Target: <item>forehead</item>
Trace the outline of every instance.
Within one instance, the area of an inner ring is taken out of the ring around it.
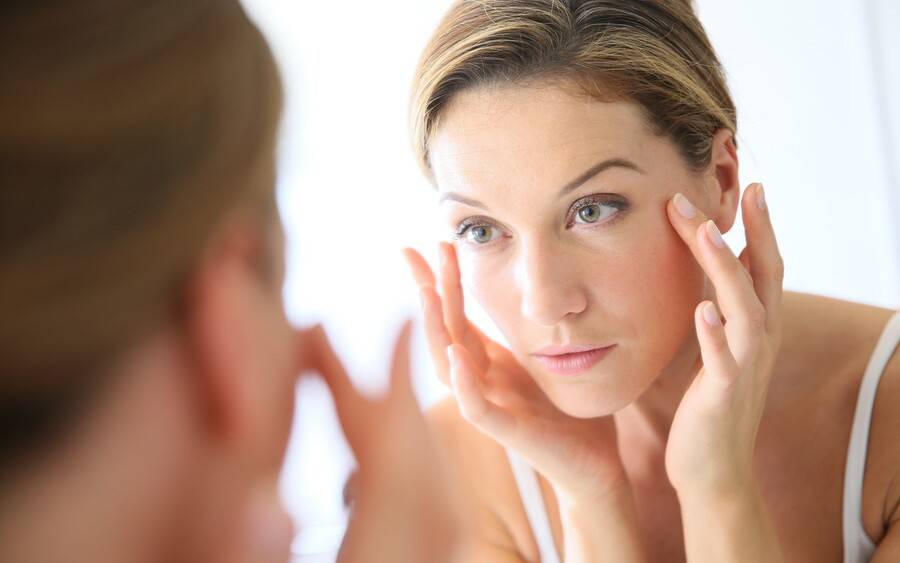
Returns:
[[[538,85],[534,86],[491,86],[460,92],[446,107],[430,143],[430,158],[439,190],[486,185],[499,178],[525,178],[561,181],[604,158],[625,158],[639,163],[663,141],[653,133],[639,106],[627,101],[602,102],[559,85]]]

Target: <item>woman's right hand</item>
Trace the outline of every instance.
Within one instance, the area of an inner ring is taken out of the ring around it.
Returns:
[[[442,480],[443,467],[411,387],[409,359],[410,326],[407,322],[397,339],[391,364],[390,387],[383,397],[369,398],[357,391],[322,329],[318,327],[304,334],[303,364],[323,376],[333,396],[341,426],[358,462],[358,468],[345,492],[345,503],[352,495],[350,519],[338,559],[339,563],[353,563],[369,561],[389,561],[399,563],[428,561],[437,563],[453,561],[460,527],[452,497],[446,487],[434,486]]]
[[[467,421],[502,445],[515,451],[552,484],[560,500],[601,498],[629,487],[618,451],[615,423],[612,416],[592,419],[580,419],[565,414],[553,404],[509,350],[488,338],[469,321],[465,314],[459,267],[454,246],[444,242],[439,247],[440,268],[438,279],[424,258],[415,250],[405,248],[404,253],[419,288],[430,352],[439,377],[451,386],[462,415]]]

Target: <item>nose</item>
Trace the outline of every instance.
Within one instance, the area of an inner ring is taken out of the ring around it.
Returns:
[[[579,277],[582,270],[576,257],[562,249],[556,248],[546,241],[537,241],[524,245],[518,258],[517,276],[521,294],[521,312],[524,317],[541,325],[552,326],[571,315],[576,315],[584,311],[587,306],[588,299]]]

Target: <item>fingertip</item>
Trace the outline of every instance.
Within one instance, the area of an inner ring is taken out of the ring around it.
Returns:
[[[764,212],[768,210],[768,206],[765,195],[765,191],[762,183],[757,183],[755,191],[755,198],[758,209]]]
[[[401,249],[401,253],[408,267],[412,268],[415,258],[415,252],[412,248],[408,247],[404,247]]]
[[[454,245],[446,241],[441,241],[440,246],[439,255],[441,268],[445,270],[449,267],[453,267],[456,262],[456,249]]]
[[[426,260],[418,251],[413,248],[407,247],[402,250],[405,260],[417,286],[430,285],[434,285],[435,281],[434,273]]]
[[[709,327],[718,327],[722,325],[720,313],[719,313],[718,309],[712,301],[703,301],[698,308],[698,312],[701,318],[706,324]]]
[[[415,321],[412,317],[408,317],[404,319],[399,332],[400,337],[408,341],[414,327]]]
[[[753,215],[761,212],[765,215],[768,210],[768,206],[765,195],[765,191],[761,182],[754,182],[748,186],[743,195],[742,201],[742,205],[744,212]]]
[[[450,245],[447,241],[440,241],[438,244],[438,249],[439,259],[444,260],[448,254]]]
[[[676,193],[671,199],[671,205],[679,217],[689,220],[694,219],[697,215],[697,208],[692,204],[688,198],[681,193]]]

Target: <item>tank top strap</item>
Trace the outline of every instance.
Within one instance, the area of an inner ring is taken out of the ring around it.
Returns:
[[[531,530],[539,550],[541,563],[560,563],[556,549],[544,500],[535,470],[522,457],[508,449],[506,451]]]
[[[862,496],[872,412],[879,383],[886,367],[900,342],[900,312],[896,312],[889,320],[875,348],[861,381],[852,425],[844,475],[843,518],[844,563],[863,563],[868,562],[875,550],[875,545],[864,529],[862,522]]]

